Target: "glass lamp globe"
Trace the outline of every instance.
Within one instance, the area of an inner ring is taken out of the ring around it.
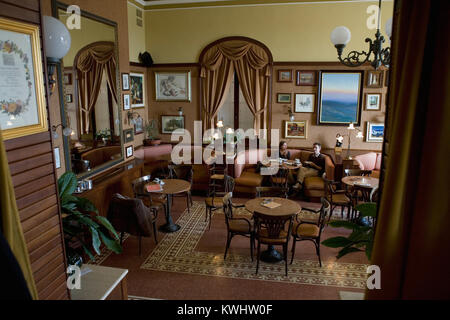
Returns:
[[[351,33],[349,29],[347,27],[343,26],[338,26],[332,31],[330,36],[331,42],[335,45],[347,45],[351,38]]]
[[[391,38],[392,32],[392,17],[389,19],[388,19],[385,25],[385,31],[389,38]]]
[[[43,16],[44,32],[44,40],[46,49],[46,53],[47,57],[53,59],[57,60],[62,59],[66,55],[70,48],[71,44],[71,38],[70,34],[68,30],[62,22],[53,17],[47,16]]]
[[[73,130],[71,128],[67,127],[68,128],[64,128],[63,131],[63,135],[67,137],[68,136],[72,135]]]
[[[223,121],[221,120],[220,119],[217,123],[217,127],[220,128],[224,127],[223,126]]]

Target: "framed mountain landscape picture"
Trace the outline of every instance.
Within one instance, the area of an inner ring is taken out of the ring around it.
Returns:
[[[352,71],[348,72],[342,71],[324,71],[320,73],[319,80],[318,106],[317,111],[318,112],[317,121],[317,125],[336,125],[347,126],[350,122],[357,126],[360,126],[362,91],[363,71]]]

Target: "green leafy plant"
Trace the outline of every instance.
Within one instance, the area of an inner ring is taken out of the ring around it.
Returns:
[[[104,129],[96,132],[95,137],[96,135],[96,139],[110,139],[111,137],[111,130],[109,129]]]
[[[158,137],[158,124],[157,120],[153,119],[149,119],[151,120],[146,121],[144,128],[145,128],[146,134],[148,139],[153,140],[157,139]]]
[[[77,186],[77,180],[74,172],[66,172],[58,179],[59,195],[61,204],[63,229],[66,241],[66,247],[69,247],[68,242],[79,240],[83,249],[90,259],[95,259],[83,236],[89,231],[92,243],[92,247],[97,254],[100,254],[100,245],[102,243],[109,249],[116,253],[122,253],[122,248],[118,241],[119,237],[116,231],[107,218],[98,215],[98,211],[93,204],[88,199],[76,197],[72,195]]]
[[[338,259],[347,254],[355,252],[365,251],[367,257],[370,261],[372,252],[374,236],[374,226],[365,225],[359,222],[357,223],[346,221],[334,221],[329,223],[329,225],[336,228],[341,227],[352,230],[352,233],[347,237],[340,236],[327,239],[322,242],[323,245],[334,248],[342,248],[336,257]],[[360,217],[371,217],[375,218],[377,207],[376,203],[372,202],[368,203],[361,203],[354,208],[360,212]]]

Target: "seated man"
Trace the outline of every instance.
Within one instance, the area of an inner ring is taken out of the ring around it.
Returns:
[[[322,176],[324,172],[325,166],[325,156],[320,153],[321,148],[321,144],[317,142],[313,144],[314,153],[309,156],[308,161],[304,161],[302,166],[299,170],[297,176],[297,183],[292,188],[298,189],[302,189],[303,185],[302,186],[303,182],[306,177],[317,176]]]

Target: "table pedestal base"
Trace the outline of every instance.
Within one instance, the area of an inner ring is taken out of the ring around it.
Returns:
[[[170,233],[178,231],[181,228],[180,225],[179,225],[172,223],[167,223],[163,225],[162,224],[159,228],[159,231],[166,233]]]
[[[283,260],[283,256],[281,253],[274,249],[274,246],[270,245],[269,245],[267,250],[262,252],[260,257],[260,261],[261,260],[268,263],[275,263],[279,262]]]

